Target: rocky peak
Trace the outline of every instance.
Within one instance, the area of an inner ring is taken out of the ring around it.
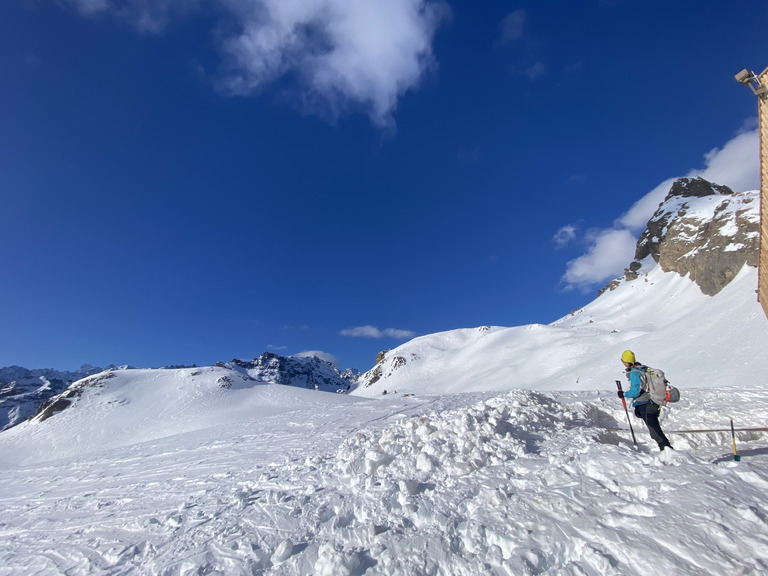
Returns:
[[[634,260],[625,271],[625,279],[630,282],[639,276],[644,261],[650,257],[666,272],[674,271],[683,276],[689,275],[706,295],[715,295],[734,278],[744,264],[757,267],[759,244],[759,202],[757,192],[734,193],[730,188],[709,182],[702,178],[681,178],[674,183],[664,201],[660,204],[637,243]],[[613,282],[607,289],[615,287]]]
[[[693,178],[681,178],[675,181],[672,186],[664,201],[664,203],[675,197],[685,198],[694,197],[703,197],[715,194],[724,195],[733,195],[734,193],[729,187],[710,182],[700,177]]]
[[[47,369],[29,369],[18,366],[13,366],[0,368],[0,431],[10,428],[24,421],[33,416],[40,405],[48,399],[61,393],[72,383],[86,377],[102,372],[103,369],[85,364],[76,372]]]
[[[343,391],[353,384],[357,375],[357,371],[346,371],[343,375],[333,364],[315,357],[288,357],[266,352],[259,357],[249,360],[233,360],[223,366],[245,373],[254,380],[286,385],[290,385],[328,391]]]

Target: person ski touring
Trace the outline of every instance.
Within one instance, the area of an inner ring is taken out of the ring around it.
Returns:
[[[674,449],[662,430],[659,420],[659,415],[661,411],[661,406],[653,401],[650,393],[645,383],[645,374],[647,367],[637,362],[635,355],[631,350],[625,350],[621,356],[621,360],[625,367],[626,375],[630,384],[630,389],[626,391],[618,390],[618,397],[633,399],[632,405],[636,417],[644,421],[649,431],[651,437],[658,445],[661,451],[667,448]]]

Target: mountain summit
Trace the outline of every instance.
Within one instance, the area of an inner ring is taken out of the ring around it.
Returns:
[[[105,369],[84,365],[78,372],[60,372],[53,370],[30,370],[16,366],[0,369],[0,429],[4,430],[15,426],[32,417],[37,421],[42,421],[71,406],[89,387],[102,386],[104,381],[115,375],[115,366]],[[216,366],[222,369],[218,377],[218,386],[229,389],[236,382],[247,381],[253,385],[267,383],[294,386],[328,392],[345,392],[350,390],[359,374],[354,370],[340,371],[330,363],[315,357],[288,357],[266,352],[259,357],[249,360],[235,359],[226,363],[219,362]],[[197,367],[168,367],[155,370],[185,372],[201,372]]]
[[[396,393],[441,393],[522,389],[600,389],[613,384],[618,369],[616,360],[624,348],[636,349],[644,361],[661,363],[669,375],[684,375],[686,385],[700,385],[719,369],[716,347],[728,346],[732,362],[747,363],[768,347],[765,319],[754,296],[759,233],[758,192],[737,193],[699,178],[677,180],[638,240],[635,257],[622,278],[614,280],[594,302],[548,325],[537,324],[507,328],[498,326],[456,330],[420,337],[379,355],[373,368],[361,376],[339,372],[333,365],[316,358],[283,357],[268,352],[257,358],[217,364],[218,385],[225,388],[271,383],[323,391],[348,392],[365,397]],[[63,382],[53,386],[40,381],[21,395],[28,399],[24,409],[10,401],[19,381],[4,386],[3,408],[8,408],[6,428],[35,413],[30,401],[51,398],[41,414],[49,416],[78,396],[57,398]]]
[[[618,357],[625,348],[635,349],[643,361],[662,363],[670,378],[682,377],[685,386],[707,386],[712,374],[722,370],[720,348],[728,347],[732,363],[747,365],[768,347],[766,320],[754,294],[757,278],[759,204],[757,191],[739,193],[699,178],[678,179],[649,221],[638,242],[635,257],[623,276],[610,283],[595,301],[548,325],[536,324],[518,327],[484,327],[451,331],[420,337],[379,355],[375,367],[360,377],[358,394],[464,392],[517,388],[545,390],[612,388],[615,377],[621,375]]]
[[[78,370],[73,372],[48,369],[29,369],[18,366],[0,368],[0,431],[16,425],[33,415],[39,406],[49,398],[61,393],[72,383],[102,371],[104,368],[98,368],[88,365],[84,365]]]
[[[745,264],[757,268],[759,249],[759,196],[757,192],[734,193],[730,188],[712,183],[702,178],[682,178],[675,181],[668,194],[648,223],[637,244],[634,260],[625,271],[625,280],[635,280],[649,257],[666,272],[675,272],[682,276],[688,275],[700,288],[703,293],[711,296],[717,294],[735,277]],[[619,285],[617,279],[605,288],[612,289]]]
[[[718,268],[716,253],[749,250],[738,224],[757,206],[741,194],[672,195],[655,217],[645,245],[659,247],[641,259],[634,279],[624,278],[590,304],[550,324],[462,329],[420,337],[380,355],[375,368],[362,376],[355,390],[330,364],[311,358],[283,358],[273,354],[206,367],[111,370],[77,381],[31,420],[0,433],[0,481],[3,487],[0,528],[4,574],[77,575],[250,574],[265,576],[388,576],[550,574],[765,574],[768,540],[764,425],[768,402],[758,369],[768,342],[768,323],[754,295],[756,269],[746,264],[713,297],[702,292],[698,282]],[[661,413],[675,448],[658,454],[645,432],[633,439],[613,382],[625,374],[618,358],[626,347],[636,351],[639,360],[661,368],[682,393],[681,401]],[[691,263],[702,257],[710,266],[685,273],[662,269],[661,261],[674,244]],[[728,421],[735,422],[741,462],[731,452]],[[698,215],[684,229],[678,220]]]

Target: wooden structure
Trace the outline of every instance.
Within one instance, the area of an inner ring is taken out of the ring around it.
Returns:
[[[758,299],[767,317],[768,315],[768,94],[761,94],[758,98],[758,112],[760,139],[761,208],[760,235],[759,274],[758,285]],[[768,67],[758,77],[758,82],[764,86],[768,86]]]

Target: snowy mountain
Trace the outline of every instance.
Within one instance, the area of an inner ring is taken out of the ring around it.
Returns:
[[[88,365],[84,365],[77,371],[73,372],[48,369],[37,369],[31,370],[17,366],[0,368],[0,431],[11,427],[25,420],[33,415],[44,401],[63,392],[73,382],[104,370]]]
[[[652,217],[638,242],[634,260],[625,272],[626,279],[635,279],[648,255],[665,271],[673,271],[683,276],[687,275],[698,284],[704,294],[715,295],[735,277],[745,264],[757,268],[759,251],[759,195],[756,191],[736,194],[727,187],[711,183],[701,178],[681,178],[674,183],[668,195]]]
[[[84,365],[78,372],[60,372],[53,370],[30,370],[16,366],[0,369],[0,415],[3,431],[33,417],[38,421],[42,421],[72,405],[73,399],[79,398],[83,390],[104,376],[99,375],[104,369]],[[296,386],[325,391],[346,392],[353,386],[359,374],[353,370],[346,370],[342,373],[333,365],[316,357],[286,357],[264,352],[263,356],[250,360],[234,360],[216,365],[232,372],[220,374],[221,386],[228,387],[236,380],[247,379],[259,382]],[[195,367],[180,367],[161,368],[157,370],[174,370],[190,368],[194,371]],[[99,374],[97,379],[88,377]],[[112,365],[108,370],[116,370]]]
[[[342,373],[332,364],[315,356],[311,357],[288,357],[266,352],[259,357],[249,361],[239,360],[234,360],[228,363],[219,365],[235,370],[257,381],[279,384],[296,386],[325,391],[348,391],[358,375],[355,371],[348,370]]]
[[[711,376],[722,371],[722,350],[727,348],[730,384],[747,385],[753,381],[754,360],[768,350],[768,325],[756,298],[759,207],[758,191],[737,194],[699,178],[677,180],[638,241],[636,256],[623,277],[612,282],[595,301],[549,325],[463,329],[420,337],[379,355],[376,366],[361,376],[359,395],[373,396],[387,393],[450,393],[489,390],[529,389],[544,390],[602,389],[613,387],[622,350],[632,348],[641,361],[664,369],[676,386],[720,386],[720,380]]]
[[[325,576],[551,576],[746,575],[768,573],[768,435],[768,387],[760,375],[761,358],[768,345],[768,322],[755,298],[756,272],[749,259],[754,193],[733,195],[712,187],[714,194],[668,196],[638,244],[638,264],[590,304],[549,325],[461,329],[417,338],[388,352],[344,395],[322,391],[345,390],[349,382],[322,361],[265,356],[208,367],[107,370],[75,382],[32,419],[0,433],[0,576],[53,574]],[[662,424],[676,450],[658,453],[642,423],[623,409],[613,382],[624,374],[618,356],[629,347],[641,361],[663,368],[682,393],[682,400],[662,411]],[[745,258],[733,277],[711,296],[703,291],[708,274],[728,276],[732,258]],[[665,255],[688,242],[686,271],[666,268]],[[734,421],[740,461],[735,460],[729,424]]]

